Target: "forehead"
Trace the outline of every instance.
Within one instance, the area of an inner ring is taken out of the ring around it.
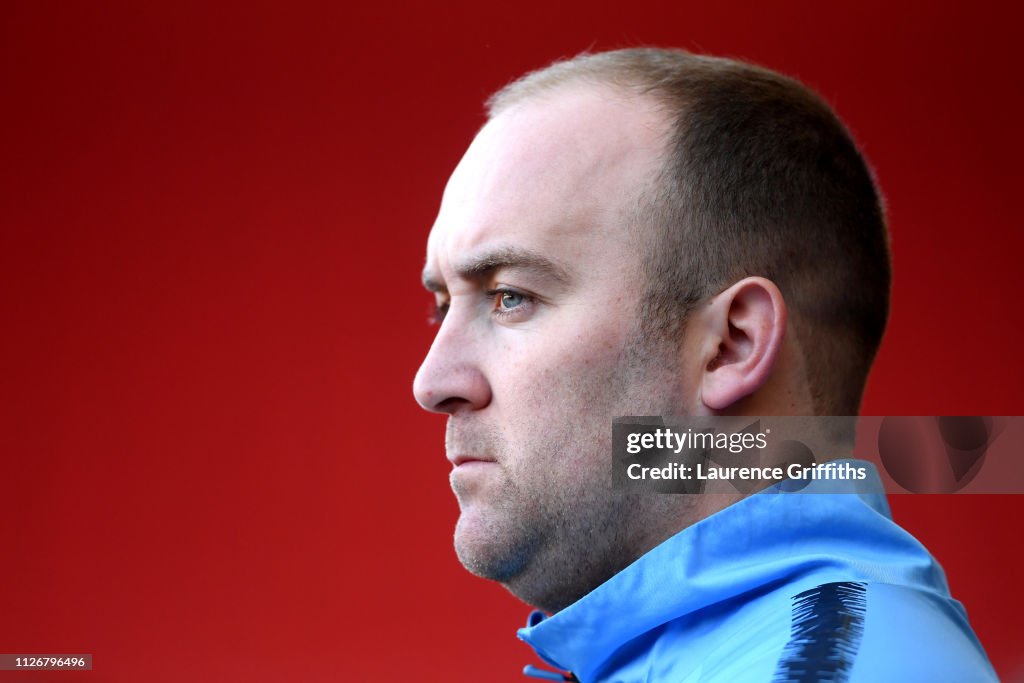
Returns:
[[[596,256],[593,252],[629,242],[628,215],[640,192],[652,182],[660,166],[667,126],[653,102],[606,88],[579,85],[567,86],[514,105],[498,114],[479,132],[449,180],[428,244],[428,270],[446,270],[451,262],[488,248],[513,246],[551,253],[571,262]]]

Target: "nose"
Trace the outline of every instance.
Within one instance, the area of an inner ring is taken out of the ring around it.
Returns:
[[[428,411],[450,415],[467,410],[477,410],[485,407],[491,402],[491,389],[478,356],[479,344],[474,341],[472,330],[460,326],[450,313],[442,323],[431,347],[416,375],[413,386],[413,393],[420,406]]]

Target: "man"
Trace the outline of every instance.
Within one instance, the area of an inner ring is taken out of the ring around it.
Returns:
[[[825,104],[797,82],[748,64],[667,50],[633,49],[577,57],[523,77],[491,98],[487,121],[452,175],[428,241],[424,285],[436,295],[439,330],[415,380],[414,393],[423,408],[447,415],[446,449],[461,513],[455,532],[456,553],[469,571],[500,583],[539,610],[519,635],[570,681],[993,680],[994,674],[931,555],[889,520],[884,495],[661,495],[616,489],[609,481],[612,419],[632,415],[854,415],[887,318],[890,273],[885,224],[872,177],[847,132]]]

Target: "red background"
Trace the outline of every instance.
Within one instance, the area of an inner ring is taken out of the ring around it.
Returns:
[[[886,2],[544,3],[531,1],[487,6],[295,4],[5,2],[0,19],[0,359],[0,652],[93,652],[94,673],[0,673],[0,680],[165,681],[514,680],[531,655],[513,636],[528,610],[499,588],[464,573],[449,544],[457,508],[447,487],[442,418],[421,413],[411,397],[411,379],[432,335],[418,281],[426,238],[446,178],[481,121],[485,95],[522,71],[583,49],[653,43],[744,57],[802,78],[836,106],[872,160],[888,199],[896,272],[892,323],[863,408],[868,414],[1023,414],[1020,295],[1021,88],[1020,13],[990,2],[932,3],[919,10]],[[938,555],[1001,675],[1022,670],[1020,496],[897,496],[893,511]]]

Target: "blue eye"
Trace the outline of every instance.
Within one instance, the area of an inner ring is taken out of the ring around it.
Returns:
[[[500,304],[502,308],[506,310],[515,308],[521,305],[525,302],[525,297],[520,293],[512,291],[502,291],[500,294]]]
[[[493,315],[500,319],[510,322],[523,320],[529,317],[533,312],[535,300],[531,295],[512,289],[500,288],[488,291],[486,295],[491,301],[491,310]]]

